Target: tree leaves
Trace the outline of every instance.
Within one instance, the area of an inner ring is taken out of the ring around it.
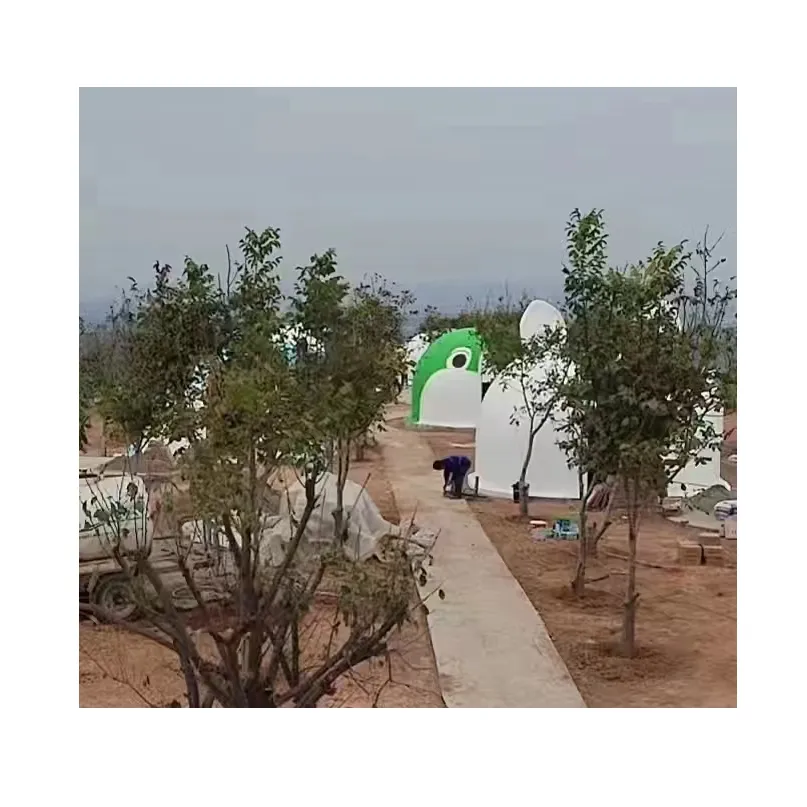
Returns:
[[[574,211],[566,228],[570,265],[565,273],[566,309],[571,321],[563,350],[576,371],[560,389],[566,415],[564,446],[573,462],[585,471],[655,478],[663,458],[671,454],[677,458],[670,468],[679,468],[714,442],[706,415],[724,402],[727,355],[719,343],[726,338],[715,326],[722,321],[727,303],[737,294],[728,287],[706,294],[708,271],[694,267],[683,242],[668,249],[659,242],[647,259],[621,269],[607,268],[604,259],[605,238],[601,210],[583,216]],[[711,249],[701,246],[696,253],[711,261]],[[694,277],[691,290],[686,286],[689,277]]]

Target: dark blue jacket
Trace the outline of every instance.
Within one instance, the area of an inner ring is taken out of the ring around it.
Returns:
[[[458,456],[454,455],[443,459],[444,467],[444,479],[446,484],[453,477],[466,474],[471,466],[471,462],[469,458],[465,456]]]

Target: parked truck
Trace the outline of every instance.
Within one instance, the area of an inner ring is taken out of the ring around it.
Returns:
[[[79,599],[97,605],[118,619],[131,619],[139,609],[132,581],[115,557],[131,557],[138,553],[151,554],[154,529],[149,495],[143,479],[125,468],[113,467],[117,458],[79,456]]]

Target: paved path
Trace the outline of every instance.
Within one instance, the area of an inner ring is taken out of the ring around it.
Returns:
[[[423,528],[439,530],[429,582],[445,589],[444,601],[433,595],[428,601],[428,621],[444,699],[448,707],[584,707],[584,702],[549,637],[545,625],[495,549],[467,504],[442,497],[438,477],[431,467],[434,458],[426,441],[414,431],[390,427],[378,437],[402,522],[416,509],[416,522]]]

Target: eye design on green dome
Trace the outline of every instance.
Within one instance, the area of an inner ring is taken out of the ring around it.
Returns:
[[[470,348],[464,347],[460,347],[453,350],[449,355],[446,362],[446,369],[463,369],[470,363],[472,352]]]
[[[477,333],[471,327],[445,332],[432,342],[418,360],[413,376],[412,385],[412,405],[411,422],[421,423],[421,409],[423,401],[432,402],[433,397],[444,398],[446,390],[445,383],[462,385],[474,382],[473,377],[478,381],[481,358],[481,342]],[[470,396],[468,400],[477,398],[475,394],[469,392],[470,387],[461,395]],[[463,416],[465,422],[471,423],[473,418]],[[437,410],[429,409],[432,414]],[[439,401],[436,409],[440,410]],[[481,399],[481,383],[479,401]]]

